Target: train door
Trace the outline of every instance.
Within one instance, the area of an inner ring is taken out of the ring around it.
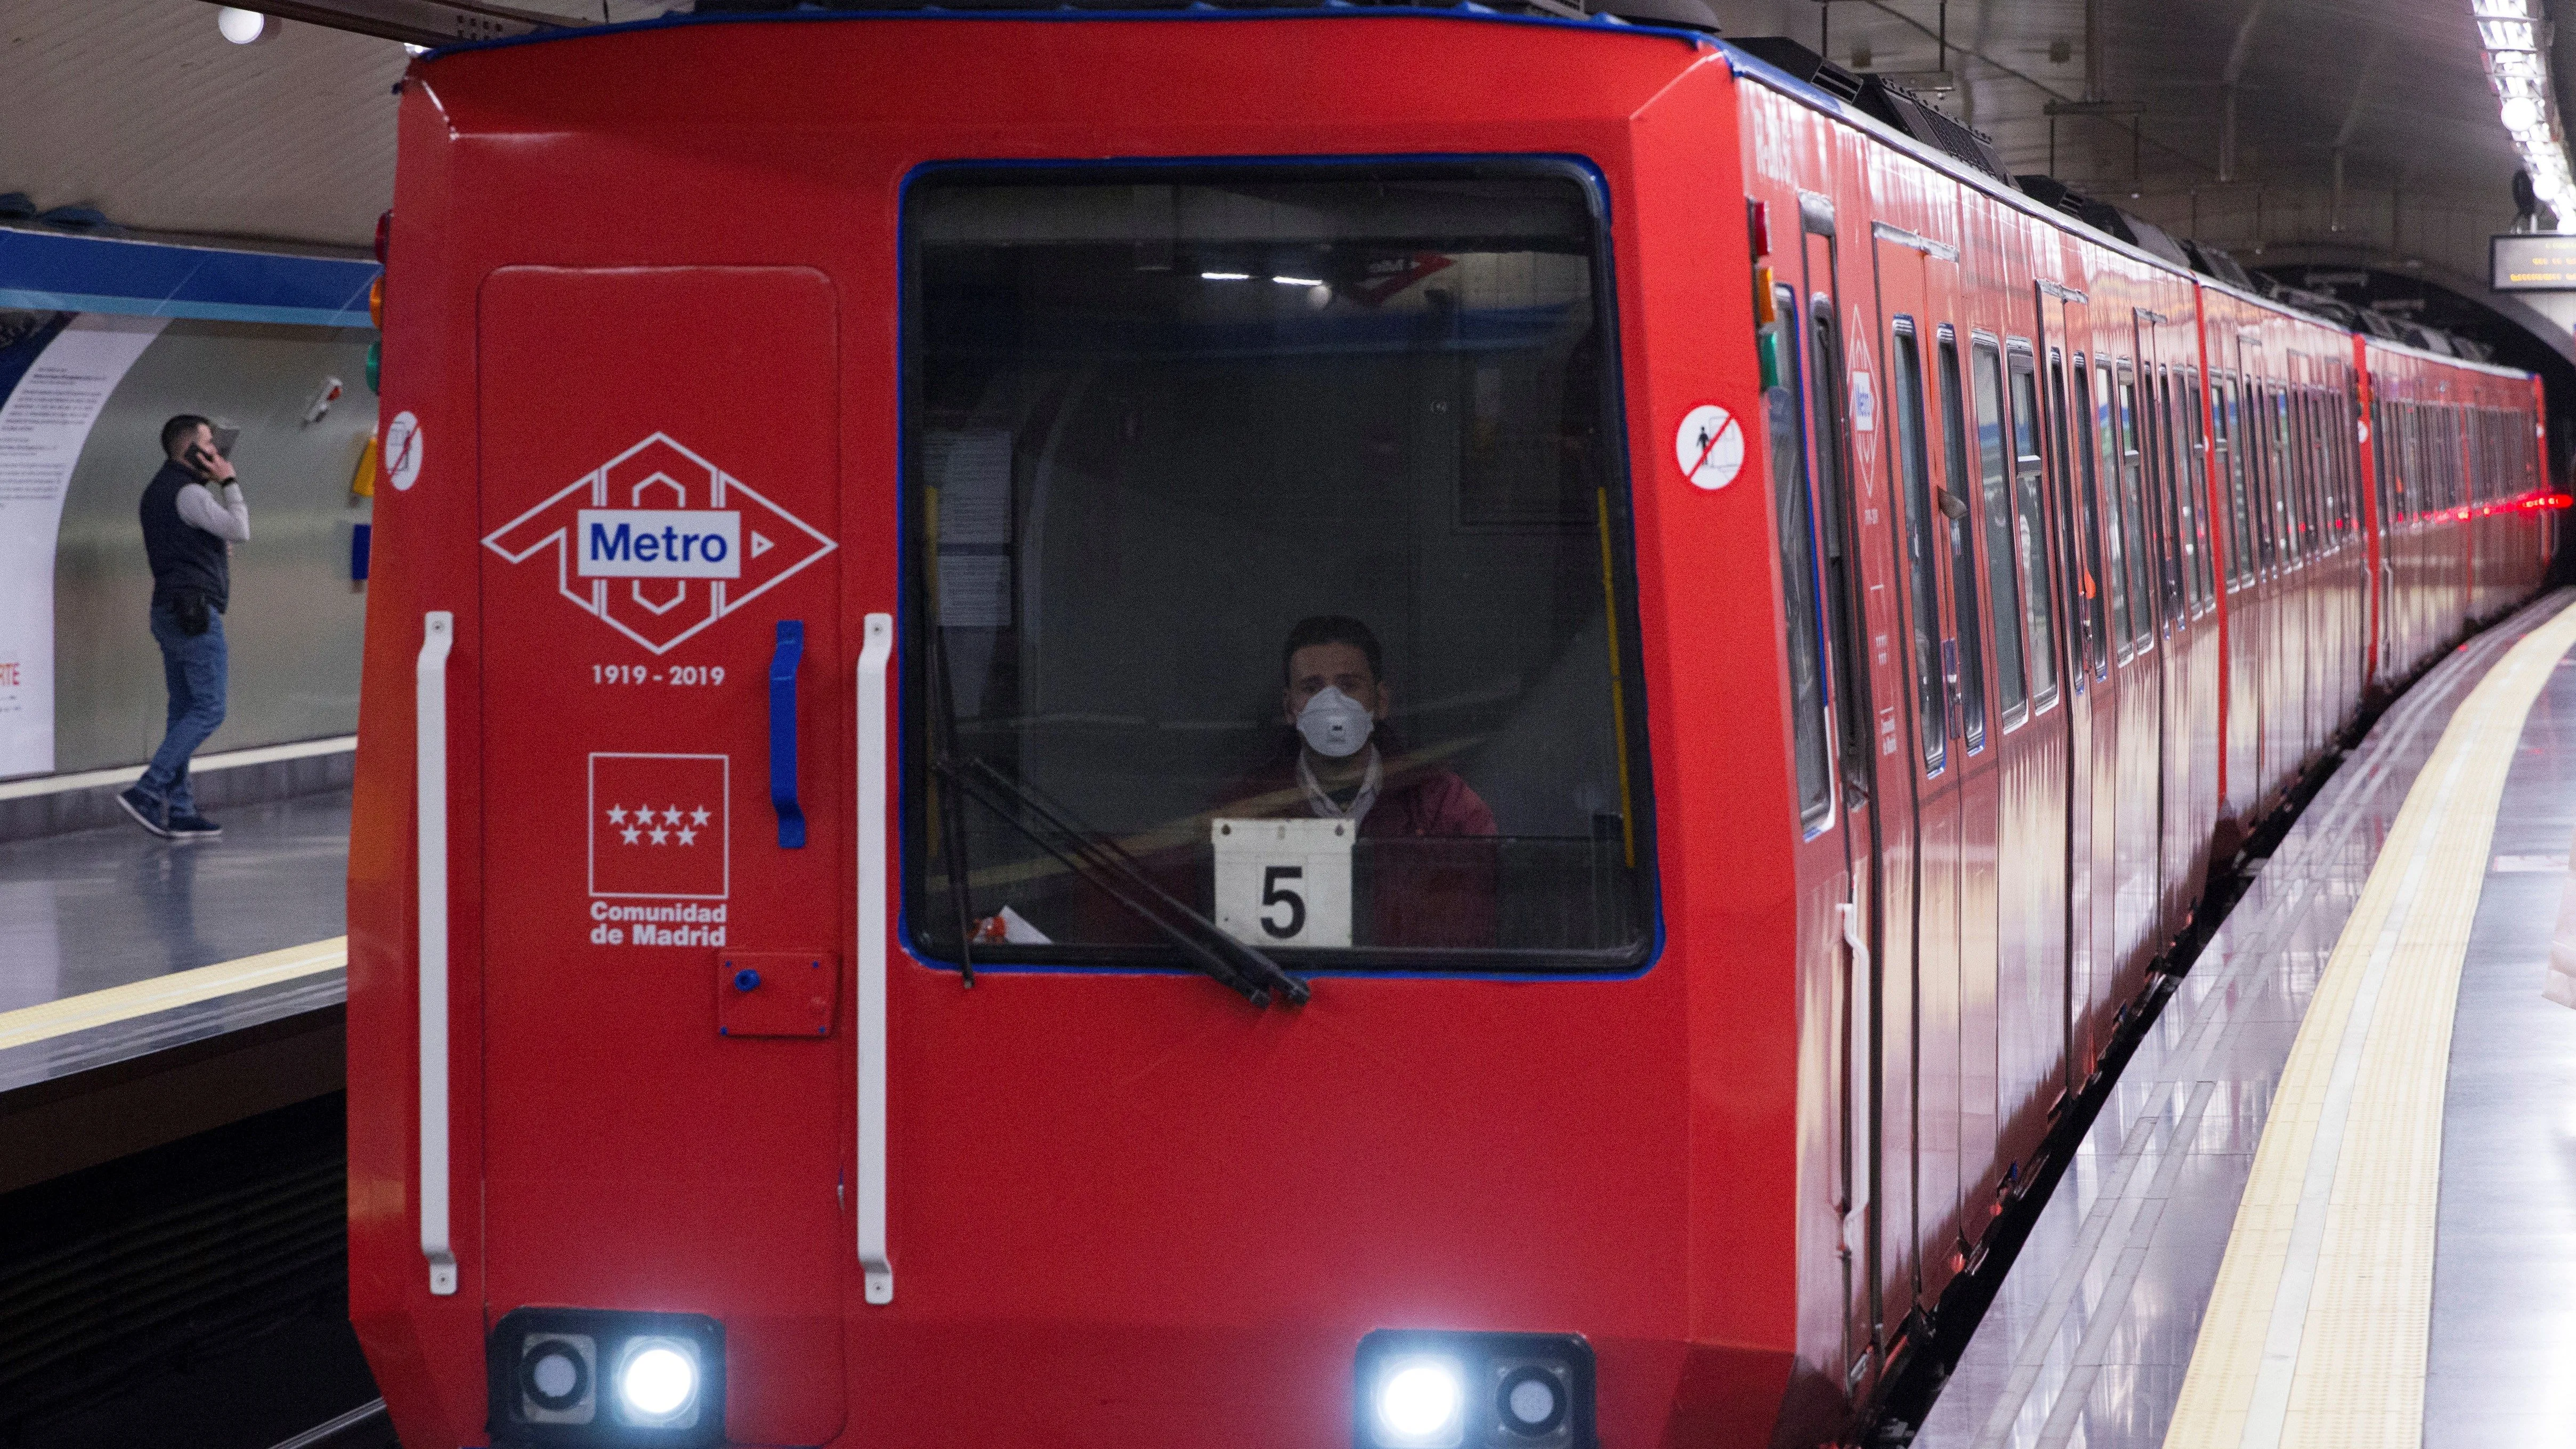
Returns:
[[[482,1223],[488,1312],[559,1303],[648,1311],[725,1302],[729,1442],[817,1443],[843,1425],[844,1151],[854,1076],[839,991],[849,873],[842,701],[837,304],[820,272],[772,267],[589,271],[526,266],[494,272],[480,289],[482,856],[484,1160],[463,1221]],[[744,408],[742,378],[758,376],[760,407]]]
[[[2369,492],[2365,518],[2368,610],[2365,680],[2375,685],[2391,670],[2391,557],[2393,442],[2388,429],[2388,409],[2380,394],[2380,382],[2375,372],[2362,372],[2362,399],[2360,415],[2366,428],[2362,456]]]
[[[2134,364],[2124,359],[2098,370],[2106,393],[2115,476],[2117,527],[2125,566],[2122,595],[2127,615],[2121,653],[2115,811],[2113,995],[2124,1001],[2141,985],[2159,901],[2161,743],[2164,686],[2160,654],[2157,567],[2145,479],[2144,405]]]
[[[1846,1147],[1852,1165],[1839,1197],[1845,1216],[1845,1248],[1860,1286],[1847,1305],[1850,1358],[1845,1388],[1855,1391],[1913,1308],[1919,1286],[1914,1213],[1914,923],[1916,908],[1915,775],[1910,763],[1915,719],[1905,663],[1898,656],[1901,549],[1891,553],[1889,532],[1898,513],[1884,486],[1878,399],[1880,372],[1869,341],[1874,327],[1865,304],[1847,319],[1840,305],[1836,216],[1828,197],[1801,193],[1801,263],[1807,307],[1803,336],[1822,536],[1828,549],[1827,596],[1852,624],[1836,644],[1868,640],[1866,658],[1845,646],[1836,685],[1852,703],[1844,713],[1844,769],[1853,839],[1870,843],[1870,858],[1854,861],[1854,923],[1868,942],[1866,978],[1850,983],[1844,1028],[1854,1081],[1846,1097]]]
[[[2067,841],[2072,675],[2063,644],[2070,623],[2062,607],[2064,568],[2058,542],[2065,499],[2063,449],[2052,448],[2042,366],[2033,343],[2008,337],[2004,357],[2013,519],[2007,558],[1988,565],[2017,569],[2030,719],[2006,738],[2002,762],[2003,800],[2000,937],[1997,978],[1999,1171],[2009,1174],[2028,1161],[2045,1129],[2067,1019],[2065,924],[2070,896]]]
[[[2067,818],[2061,1040],[2065,1092],[2080,1089],[2092,1057],[2082,1026],[2094,959],[2092,935],[2096,894],[2094,796],[2090,781],[2098,711],[2108,698],[2108,626],[2100,557],[2098,483],[2092,468],[2090,419],[2083,353],[2071,351],[2085,309],[2079,294],[2043,290],[2039,308],[2045,363],[2042,391],[2047,419],[2049,458],[2057,479],[2056,547],[2062,602],[2067,737],[2064,782]]]
[[[1950,272],[1956,249],[1883,224],[1873,228],[1873,249],[1889,408],[1886,464],[1894,501],[1887,517],[1900,570],[1901,622],[1912,720],[1903,785],[1914,801],[1910,1008],[1914,1035],[1906,1059],[1913,1070],[1905,1243],[1914,1260],[1914,1290],[1928,1303],[1948,1276],[1940,1229],[1956,1222],[1959,1094],[1957,1048],[1962,810],[1960,786],[1969,729],[1983,747],[1983,717],[1968,725],[1964,677],[1981,681],[1981,666],[1948,622],[1947,538],[1965,507],[1932,470],[1936,441],[1929,428],[1927,397],[1932,354],[1948,305],[1931,274],[1936,256]],[[1902,1018],[1890,1016],[1885,1025],[1892,1036]],[[1883,1130],[1898,1130],[1892,1115]]]
[[[2161,699],[2158,758],[2158,891],[2153,938],[2159,943],[2176,933],[2181,925],[2194,845],[2191,804],[2193,797],[2191,736],[2196,706],[2193,668],[2197,629],[2188,592],[2186,486],[2172,390],[2171,333],[2158,333],[2166,317],[2142,311],[2138,343],[2143,440],[2147,456],[2149,532],[2154,541]]]
[[[1773,287],[1779,381],[1766,395],[1790,648],[1803,827],[1813,832],[1839,826],[1850,896],[1842,906],[1835,1009],[1833,1197],[1841,1227],[1842,1349],[1847,1391],[1857,1391],[1871,1363],[1878,1324],[1872,1189],[1878,1143],[1873,1096],[1877,996],[1882,808],[1875,789],[1870,665],[1859,644],[1863,622],[1862,541],[1854,532],[1849,440],[1830,300],[1802,305],[1796,284]],[[1874,486],[1860,504],[1882,509]]]
[[[2120,817],[2121,734],[2128,711],[2123,695],[2133,690],[2128,557],[2120,496],[2121,461],[2114,372],[2109,359],[2097,350],[2088,369],[2083,355],[2074,358],[2072,415],[2082,435],[2077,450],[2084,456],[2083,504],[2092,536],[2085,542],[2104,605],[2095,612],[2108,622],[2099,644],[2109,663],[2096,667],[2092,754],[2086,768],[2091,798],[2093,856],[2088,872],[2090,981],[2079,982],[2080,1038],[2088,1071],[2107,1046],[2107,1005],[2114,999],[2120,964],[2119,837],[2124,828],[2134,835],[2136,825]]]
[[[2258,760],[2263,701],[2255,672],[2262,656],[2264,629],[2261,617],[2239,378],[2234,372],[2216,370],[2222,358],[2214,355],[2210,397],[2213,465],[2220,485],[2224,545],[2220,583],[2225,595],[2226,642],[2224,662],[2227,710],[2221,747],[2225,753],[2226,815],[2241,826],[2249,826],[2264,792]]]
[[[2248,372],[2243,389],[2243,444],[2250,473],[2260,609],[2264,623],[2258,683],[2262,705],[2259,751],[2261,775],[2267,797],[2286,784],[2296,761],[2290,724],[2297,703],[2289,683],[2288,660],[2294,659],[2298,641],[2289,615],[2290,593],[2279,503],[2281,463],[2276,434],[2272,384],[2268,378]]]
[[[1946,944],[1951,952],[1949,972],[1922,974],[1918,1068],[1924,1123],[1919,1154],[1927,1293],[1935,1293],[1964,1262],[1968,1150],[1968,1061],[1972,1053],[1991,1052],[1991,1042],[1970,1031],[1972,992],[1991,1001],[1990,925],[1974,939],[1985,954],[1974,965],[1982,983],[1972,981],[1967,915],[1970,790],[1991,790],[1991,756],[1997,724],[1991,702],[1988,636],[1995,623],[1978,572],[1975,437],[1969,407],[1968,339],[1955,324],[1942,323],[1934,332],[1923,399],[1933,416],[1938,556],[1937,568],[1953,631],[1942,648],[1952,692],[1949,764],[1934,795],[1946,813],[1925,818],[1925,950]],[[1954,288],[1931,298],[1937,312],[1955,315],[1960,302]],[[1934,889],[1949,891],[1947,910],[1935,916]],[[1952,868],[1937,870],[1935,848],[1949,853]],[[1945,1259],[1933,1256],[1944,1242],[1953,1246]]]

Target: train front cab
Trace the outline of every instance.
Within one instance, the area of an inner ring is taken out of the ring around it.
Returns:
[[[674,25],[440,55],[414,66],[404,94],[386,376],[429,461],[380,519],[351,899],[352,1311],[406,1443],[1481,1443],[1814,1442],[1846,1404],[1838,1287],[1802,1341],[1799,1252],[1826,1200],[1822,1073],[1797,1036],[1841,946],[1839,875],[1790,875],[1801,824],[1765,473],[1732,84],[1707,41],[1628,28],[1323,14],[1284,20],[831,19]],[[1343,692],[1390,751],[1384,778],[1302,779],[1280,680],[1292,623],[1364,615],[1385,649]],[[1258,831],[1247,779],[1308,805],[1404,791],[1433,839]],[[2003,312],[1957,316],[1970,385],[2028,386],[2030,328]],[[1468,1377],[1455,1426],[1386,1427],[1442,1364]],[[1996,823],[1949,845],[1993,940]],[[1940,1218],[1979,1229],[1992,1114],[1947,1161],[1975,1197]],[[1574,1406],[1538,1430],[1495,1419],[1531,1373]],[[1154,904],[1162,893],[1259,940],[1286,979]],[[619,1397],[649,1352],[648,1388],[695,1366],[684,1406]],[[2017,454],[1985,496],[2042,496]]]

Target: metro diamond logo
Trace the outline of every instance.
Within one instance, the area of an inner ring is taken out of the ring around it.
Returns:
[[[522,564],[552,549],[561,596],[659,656],[829,553],[837,543],[663,433],[658,431],[481,540],[510,564]]]

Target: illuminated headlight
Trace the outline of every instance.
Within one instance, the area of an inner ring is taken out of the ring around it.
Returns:
[[[722,1325],[702,1315],[524,1307],[503,1317],[486,1343],[491,1422],[495,1444],[542,1446],[664,1446],[687,1449],[720,1443],[723,1434],[724,1344]]]
[[[1453,1358],[1440,1355],[1390,1357],[1381,1364],[1368,1406],[1374,1441],[1385,1449],[1452,1449],[1462,1443],[1465,1387],[1463,1366]]]
[[[654,1426],[681,1424],[693,1420],[700,1373],[694,1346],[678,1340],[640,1337],[627,1343],[616,1377],[621,1417],[630,1423]]]
[[[1356,1360],[1355,1433],[1359,1449],[1595,1449],[1593,1355],[1580,1336],[1380,1330],[1363,1337]]]

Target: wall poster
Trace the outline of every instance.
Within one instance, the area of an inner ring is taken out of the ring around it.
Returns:
[[[0,778],[50,772],[54,768],[55,556],[65,494],[93,424],[121,379],[166,324],[163,318],[118,315],[0,312],[0,497]]]

